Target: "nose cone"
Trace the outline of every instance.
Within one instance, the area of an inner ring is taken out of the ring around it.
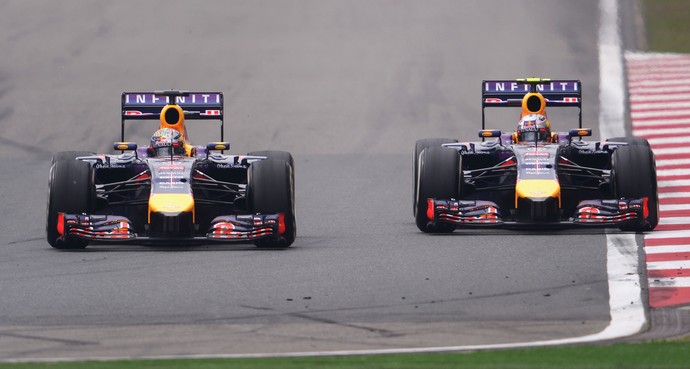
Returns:
[[[194,212],[194,198],[189,194],[152,194],[149,200],[149,213],[157,212],[164,213],[169,213]]]
[[[557,181],[548,179],[550,180],[521,180],[516,183],[516,206],[517,204],[517,200],[521,198],[528,198],[534,200],[544,199],[556,197],[560,199],[560,186]]]
[[[516,185],[516,197],[515,204],[519,220],[524,221],[557,221],[560,216],[560,184],[555,180],[520,180]]]
[[[154,237],[193,237],[194,233],[194,202],[193,197],[189,194],[152,194],[149,200],[149,236]]]

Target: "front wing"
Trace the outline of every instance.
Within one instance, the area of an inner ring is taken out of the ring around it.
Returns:
[[[435,199],[429,198],[427,202],[427,219],[430,224],[442,223],[455,225],[456,227],[475,226],[501,226],[518,225],[526,223],[507,220],[498,205],[489,201],[475,201]],[[566,219],[560,219],[556,223],[566,225],[589,226],[618,226],[633,223],[643,222],[649,214],[647,197],[639,199],[585,200],[579,203],[573,215]]]
[[[73,237],[94,241],[131,242],[172,241],[208,241],[231,242],[247,242],[265,238],[276,237],[285,232],[284,218],[282,214],[228,215],[215,217],[205,235],[206,236],[163,238],[165,237],[149,237],[136,234],[131,221],[126,217],[111,215],[70,214],[58,213],[57,227],[60,238]]]

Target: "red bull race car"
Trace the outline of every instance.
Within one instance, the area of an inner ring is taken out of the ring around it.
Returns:
[[[577,80],[555,80],[531,78],[512,80],[486,80],[482,82],[482,128],[479,132],[480,142],[462,142],[448,138],[436,138],[417,140],[414,154],[414,214],[418,228],[426,233],[445,233],[461,227],[482,226],[549,227],[570,225],[616,227],[622,230],[639,232],[653,230],[659,222],[659,212],[655,160],[653,152],[645,139],[634,137],[613,138],[599,142],[588,142],[581,139],[591,135],[591,129],[582,128],[581,99],[581,82]],[[485,128],[485,111],[486,107],[521,107],[522,111],[516,132],[506,132]],[[575,107],[579,109],[579,127],[565,132],[552,132],[546,113],[546,107]]]
[[[67,151],[54,154],[50,174],[47,210],[47,241],[52,247],[60,249],[84,249],[90,242],[141,243],[250,242],[261,248],[286,248],[292,244],[296,236],[294,197],[294,162],[290,152],[270,150],[251,152],[245,155],[228,155],[229,143],[223,140],[223,94],[219,92],[158,91],[154,92],[126,92],[122,94],[120,141],[113,144],[118,154],[99,154],[81,151]],[[185,121],[212,120],[220,121],[220,141],[194,147],[189,141]],[[159,127],[146,148],[124,140],[126,120],[160,120]]]

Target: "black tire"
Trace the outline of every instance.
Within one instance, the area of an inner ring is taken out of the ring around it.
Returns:
[[[613,192],[616,198],[638,198],[647,197],[649,213],[647,218],[636,224],[630,224],[618,227],[622,230],[639,232],[649,231],[655,228],[659,221],[659,206],[657,186],[657,179],[655,161],[654,155],[651,149],[643,144],[633,144],[631,145],[618,147],[612,154],[611,170]]]
[[[413,197],[413,208],[414,214],[416,217],[417,205],[417,184],[419,173],[418,171],[419,167],[419,159],[421,152],[425,149],[429,147],[433,147],[440,146],[445,143],[456,143],[459,141],[457,139],[445,138],[427,138],[425,139],[421,139],[416,141],[414,154],[413,159],[413,171],[414,179],[413,184],[414,188]]]
[[[286,160],[267,159],[252,163],[248,170],[248,178],[247,191],[248,205],[251,212],[265,214],[284,213],[286,229],[284,233],[276,238],[266,238],[255,241],[255,245],[260,248],[286,248],[292,245],[296,237],[296,223],[295,219],[293,169]]]
[[[67,238],[63,240],[58,240],[57,223],[57,216],[59,212],[71,214],[91,213],[96,201],[96,195],[94,181],[94,172],[92,166],[88,163],[73,159],[66,159],[64,157],[54,162],[50,171],[47,211],[46,234],[48,243],[54,248],[61,249],[83,249],[88,245],[88,241],[76,238]]]
[[[289,152],[276,150],[262,150],[260,151],[253,151],[246,154],[249,156],[264,156],[270,159],[283,160],[289,163],[294,170],[294,161],[292,156]]]
[[[95,153],[86,151],[61,151],[61,152],[54,153],[52,158],[51,167],[56,161],[65,160],[73,160],[77,157],[86,156],[90,156],[95,155]]]
[[[294,167],[295,169],[294,161],[292,156],[289,152],[285,151],[275,150],[262,150],[260,151],[253,151],[248,153],[247,155],[252,156],[264,156],[270,159],[283,160],[289,163],[292,169],[292,180],[294,185]]]
[[[428,226],[427,210],[428,206],[427,201],[428,198],[444,199],[458,198],[460,191],[462,181],[461,164],[461,157],[456,149],[433,146],[425,149],[420,153],[419,168],[419,175],[417,183],[417,195],[415,201],[415,216],[417,227],[422,231],[426,233],[448,233],[453,231],[455,227],[450,224],[438,224],[434,227]]]
[[[608,142],[624,142],[631,146],[638,145],[642,145],[647,147],[651,147],[647,139],[640,137],[615,137],[617,138],[612,138],[605,140]]]

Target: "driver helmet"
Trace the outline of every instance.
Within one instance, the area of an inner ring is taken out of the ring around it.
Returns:
[[[149,155],[154,156],[187,155],[184,146],[184,140],[179,131],[171,128],[164,128],[156,131],[151,138],[149,149]]]
[[[527,114],[522,117],[517,128],[517,142],[550,142],[552,133],[551,130],[550,123],[544,114]]]

